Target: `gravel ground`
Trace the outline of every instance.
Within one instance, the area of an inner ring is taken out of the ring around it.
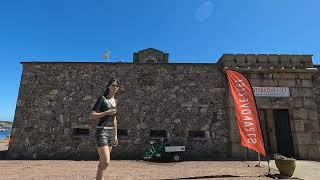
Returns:
[[[106,172],[105,179],[169,179],[240,179],[270,179],[264,175],[267,171],[267,167],[254,167],[258,162],[226,161],[191,161],[168,163],[158,163],[141,161],[127,160],[112,160]],[[0,179],[7,180],[19,180],[23,179],[30,180],[36,180],[40,179],[45,180],[78,180],[95,179],[95,175],[98,161],[77,161],[63,160],[59,161],[55,160],[0,160]],[[271,169],[271,173],[279,173],[275,170]]]

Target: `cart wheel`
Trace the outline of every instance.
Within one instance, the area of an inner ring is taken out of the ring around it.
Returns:
[[[181,161],[181,156],[178,154],[174,154],[172,158],[174,159],[172,160],[176,162]]]
[[[152,157],[146,156],[142,158],[146,161],[151,161],[152,159]]]

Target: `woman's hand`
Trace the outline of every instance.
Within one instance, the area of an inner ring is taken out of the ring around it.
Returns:
[[[105,114],[110,115],[114,115],[118,112],[117,111],[116,109],[111,109],[105,112],[107,113]]]
[[[118,144],[118,139],[116,135],[115,138],[115,142],[113,146],[117,146]]]

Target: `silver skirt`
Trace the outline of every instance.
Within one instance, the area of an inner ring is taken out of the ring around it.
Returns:
[[[98,147],[107,146],[113,146],[115,143],[115,129],[108,129],[100,128],[96,128],[95,139],[96,139],[96,143]]]

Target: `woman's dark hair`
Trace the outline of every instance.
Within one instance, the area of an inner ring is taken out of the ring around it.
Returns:
[[[107,87],[103,95],[106,97],[108,96],[109,92],[109,88],[112,83],[116,82],[118,85],[119,87],[120,85],[120,81],[117,79],[113,79],[109,80],[109,81],[107,85]]]

